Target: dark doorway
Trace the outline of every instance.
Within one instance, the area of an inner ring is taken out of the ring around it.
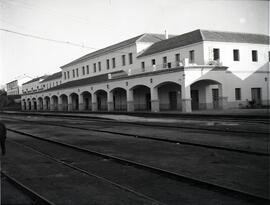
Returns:
[[[151,97],[150,93],[146,93],[145,96],[145,100],[146,110],[151,110]]]
[[[219,107],[219,90],[217,89],[212,89],[212,93],[213,105],[213,109],[218,109]]]
[[[79,102],[77,97],[75,100],[75,110],[78,110],[79,108]]]
[[[170,110],[176,110],[177,108],[177,92],[175,91],[171,92],[169,92],[169,102]]]
[[[101,99],[98,95],[97,100],[97,106],[98,110],[102,110],[102,109],[101,106],[102,108],[101,103]]]
[[[85,98],[85,110],[88,110],[89,108],[89,99],[87,98]]]
[[[37,110],[37,103],[38,102],[34,101],[34,110]]]
[[[198,110],[199,108],[199,91],[197,90],[191,90],[191,97],[192,101],[191,102],[192,110]]]
[[[114,94],[113,99],[113,106],[114,110],[118,109],[116,107],[116,98]]]
[[[255,105],[260,105],[261,103],[261,88],[251,88],[251,92],[252,102],[253,100]]]

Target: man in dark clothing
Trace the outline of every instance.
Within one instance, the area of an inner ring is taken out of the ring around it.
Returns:
[[[1,145],[2,155],[5,155],[6,151],[5,143],[6,137],[6,132],[7,134],[6,128],[4,124],[0,122],[0,143]]]

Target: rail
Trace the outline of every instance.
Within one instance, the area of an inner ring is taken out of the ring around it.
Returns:
[[[255,202],[259,204],[269,204],[269,198],[267,198],[249,193],[241,190],[232,188],[224,185],[218,185],[220,184],[210,182],[200,179],[171,171],[166,170],[149,165],[131,160],[122,158],[96,151],[79,147],[68,143],[62,142],[55,140],[44,138],[34,135],[20,131],[12,129],[8,129],[9,131],[36,139],[51,143],[56,144],[86,153],[97,156],[102,157],[106,159],[110,159],[122,164],[124,163],[128,165],[152,172],[160,175],[180,181],[194,184],[199,187],[218,192],[235,197],[237,196],[245,200],[251,201]]]
[[[34,204],[45,205],[54,205],[54,203],[46,199],[42,196],[37,193],[24,185],[3,171],[1,171],[1,175],[3,175],[8,181],[19,189],[23,191],[23,193],[24,193],[33,199],[34,203]]]

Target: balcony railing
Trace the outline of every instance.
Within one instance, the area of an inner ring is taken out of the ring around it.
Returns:
[[[154,65],[142,68],[130,69],[128,71],[128,75],[134,75],[138,74],[145,73],[153,72],[167,69],[180,67],[184,65],[183,64],[182,62],[168,62],[168,63],[156,65]]]
[[[221,66],[223,65],[221,61],[219,60],[209,60],[207,64],[208,65]]]

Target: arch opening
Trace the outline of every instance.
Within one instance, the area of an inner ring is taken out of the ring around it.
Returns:
[[[181,89],[181,85],[178,84],[173,82],[165,82],[160,84],[157,86],[158,91],[159,107],[161,111],[178,111],[182,110],[182,100]]]
[[[132,88],[133,92],[134,106],[134,110],[137,111],[150,111],[151,109],[151,92],[149,87],[143,85],[139,85]]]
[[[191,104],[192,110],[197,110],[214,109],[218,109],[222,108],[220,98],[222,95],[222,84],[219,82],[214,80],[208,79],[204,79],[206,80],[200,80],[195,82],[190,86],[191,98]]]
[[[44,99],[45,103],[45,110],[50,110],[50,99],[47,95]]]
[[[33,105],[32,109],[36,111],[37,109],[37,103],[36,98],[32,98],[32,101]]]
[[[63,111],[68,111],[68,99],[67,95],[63,94],[60,96],[60,101],[63,103],[60,104],[61,108],[59,108]]]
[[[103,90],[99,90],[95,92],[97,99],[97,110],[100,111],[107,111],[108,109],[107,92]]]
[[[32,106],[31,105],[31,101],[28,97],[27,101],[28,109],[26,110],[31,110]]]
[[[93,109],[92,108],[92,96],[90,92],[86,91],[81,94],[83,102],[82,101],[83,106],[82,104],[82,110],[87,110],[85,111]]]
[[[126,111],[127,109],[127,93],[125,89],[121,88],[116,88],[111,91],[113,95],[113,109],[116,111]]]
[[[53,97],[52,95],[52,110],[57,111],[58,109],[58,97],[54,95]]]
[[[70,95],[72,110],[74,111],[78,111],[79,109],[79,98],[78,94],[74,93],[70,94]]]
[[[40,96],[38,99],[39,110],[43,110],[43,100]]]

